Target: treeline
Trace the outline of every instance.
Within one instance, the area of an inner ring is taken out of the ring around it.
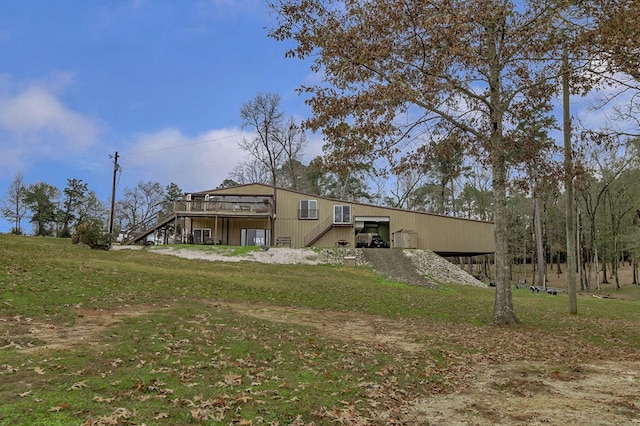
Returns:
[[[62,189],[45,182],[26,184],[22,173],[18,171],[2,199],[1,208],[2,216],[12,224],[10,232],[18,235],[29,234],[39,236],[49,236],[65,238],[71,238],[78,229],[90,232],[95,239],[104,234],[108,228],[110,209],[109,203],[100,199],[94,191],[89,189],[88,183],[78,179],[67,179],[67,186]],[[154,221],[159,213],[172,211],[174,202],[182,195],[182,191],[174,182],[164,187],[158,182],[140,182],[135,186],[125,188],[121,199],[116,201],[114,207],[114,233],[113,238],[120,232]]]
[[[299,126],[293,120],[283,121],[277,94],[260,95],[244,106],[245,110],[257,105],[271,105],[251,113],[252,121],[244,124],[257,136],[242,146],[249,158],[235,169],[220,187],[256,182],[266,183],[322,196],[479,220],[492,221],[494,216],[491,170],[465,154],[465,148],[456,137],[432,142],[429,154],[421,164],[387,175],[371,161],[356,162],[338,171],[326,165],[323,158],[317,157],[305,165],[301,159],[306,145],[301,133],[297,150],[287,151],[276,136],[267,141],[258,130],[268,122],[272,127],[271,135],[277,135]],[[638,284],[638,260],[640,252],[640,142],[635,135],[613,133],[606,135],[598,134],[599,143],[584,143],[576,153],[574,205],[575,209],[575,236],[580,288],[588,291],[612,280],[617,289],[620,285],[618,267],[625,260],[633,265],[633,284]],[[563,187],[560,174],[545,169],[543,164],[528,173],[513,173],[507,199],[508,238],[510,263],[533,265],[536,275],[527,277],[530,283],[544,285],[548,275],[564,273],[561,264],[566,262],[567,245],[566,230],[566,192]],[[595,133],[592,129],[584,128],[582,134]],[[548,139],[545,132],[539,131],[539,137]],[[512,280],[522,279],[512,272]],[[272,159],[269,164],[260,159]]]

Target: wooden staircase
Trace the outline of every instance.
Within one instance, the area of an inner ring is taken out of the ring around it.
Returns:
[[[333,216],[330,216],[322,222],[308,233],[303,239],[305,247],[309,247],[317,241],[330,230],[335,227],[351,227],[354,225],[350,223],[340,224],[335,224],[333,221]]]
[[[319,239],[330,230],[333,226],[333,218],[334,217],[330,216],[322,222],[307,234],[304,238],[304,246],[309,247]]]
[[[130,231],[128,231],[129,237],[121,243],[124,245],[130,245],[135,244],[141,241],[154,232],[163,227],[167,225],[175,219],[174,213],[170,213],[158,218],[157,222],[151,226],[147,225],[152,221],[150,220],[144,221],[132,227]],[[143,230],[139,230],[141,227]],[[132,231],[137,230],[139,231]]]

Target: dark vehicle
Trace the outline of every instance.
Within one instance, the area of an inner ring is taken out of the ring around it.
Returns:
[[[389,246],[384,240],[382,236],[374,233],[360,233],[356,235],[356,248],[388,248]]]
[[[369,245],[370,248],[387,248],[388,246],[380,235],[376,235],[372,236],[371,241]]]

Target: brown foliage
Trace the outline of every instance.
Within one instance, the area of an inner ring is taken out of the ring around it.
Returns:
[[[493,173],[494,207],[496,227],[496,256],[498,267],[495,319],[498,324],[515,322],[508,285],[506,209],[507,168],[520,163],[537,164],[548,145],[532,143],[532,139],[516,138],[517,129],[525,122],[535,127],[542,120],[546,126],[560,68],[557,60],[563,41],[556,28],[565,2],[540,0],[517,4],[511,1],[480,0],[462,1],[399,0],[393,1],[347,2],[332,0],[281,0],[272,5],[279,15],[278,26],[270,32],[276,40],[292,39],[297,43],[288,56],[302,58],[313,57],[313,70],[323,72],[323,84],[300,88],[312,97],[307,101],[315,113],[305,124],[313,130],[322,129],[327,140],[326,153],[329,162],[344,167],[355,159],[385,157],[392,163],[399,157],[407,160],[405,164],[415,163],[430,151],[424,147],[448,137],[453,127],[469,142],[466,149],[491,165]]]

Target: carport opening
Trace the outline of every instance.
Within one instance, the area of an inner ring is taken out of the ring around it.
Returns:
[[[363,248],[387,248],[391,246],[390,221],[389,217],[359,217],[355,216],[355,235],[356,247]]]

